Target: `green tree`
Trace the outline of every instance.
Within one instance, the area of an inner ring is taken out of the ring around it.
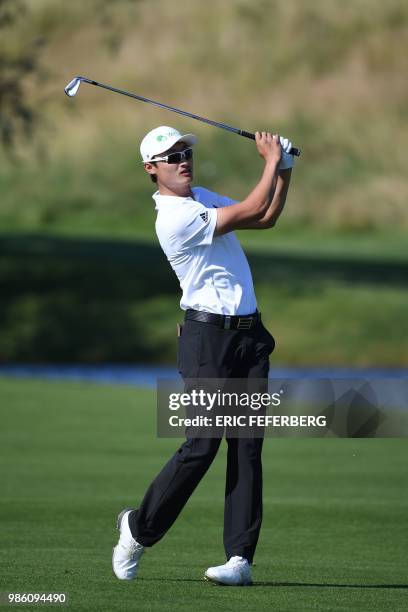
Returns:
[[[39,71],[39,51],[46,41],[42,38],[33,37],[23,40],[18,35],[19,26],[27,16],[27,6],[23,0],[0,0],[0,139],[5,149],[11,150],[20,136],[27,138],[31,137],[38,119],[39,115],[30,104],[24,92],[24,83],[28,75],[34,74]]]

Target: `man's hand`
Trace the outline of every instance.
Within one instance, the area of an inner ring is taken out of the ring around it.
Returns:
[[[282,154],[281,159],[279,165],[279,170],[285,170],[294,167],[294,156],[290,155],[290,151],[292,147],[292,143],[288,139],[281,136],[280,141],[282,149]]]
[[[292,142],[288,139],[281,136],[280,138],[280,142],[283,152],[289,154],[289,153],[292,148]]]
[[[279,135],[275,134],[273,135],[268,132],[258,132],[258,130],[255,134],[255,140],[258,151],[260,155],[264,159],[266,163],[270,162],[271,163],[278,164],[281,158],[282,152]]]

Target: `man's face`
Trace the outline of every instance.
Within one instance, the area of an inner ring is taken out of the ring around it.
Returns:
[[[193,159],[188,160],[184,159],[179,163],[168,163],[164,161],[159,161],[154,164],[147,162],[144,164],[146,171],[150,174],[156,175],[159,188],[164,191],[168,191],[183,194],[188,190],[193,177]],[[183,151],[190,147],[185,142],[179,141],[169,149],[156,157],[165,157],[171,153]]]

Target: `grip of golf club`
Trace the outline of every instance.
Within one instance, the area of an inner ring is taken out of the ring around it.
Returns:
[[[255,134],[242,130],[240,130],[239,134],[250,139],[255,140]],[[300,149],[296,147],[292,147],[289,152],[291,155],[299,157],[301,155],[301,151]]]

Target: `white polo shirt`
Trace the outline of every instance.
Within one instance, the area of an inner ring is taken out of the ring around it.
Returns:
[[[233,231],[219,236],[214,236],[217,217],[216,208],[231,205],[235,201],[201,187],[194,187],[192,191],[195,198],[160,195],[158,191],[153,195],[158,213],[155,227],[160,244],[179,280],[182,291],[180,305],[183,310],[192,309],[227,315],[244,315],[254,313],[257,307],[251,272],[246,257]]]

